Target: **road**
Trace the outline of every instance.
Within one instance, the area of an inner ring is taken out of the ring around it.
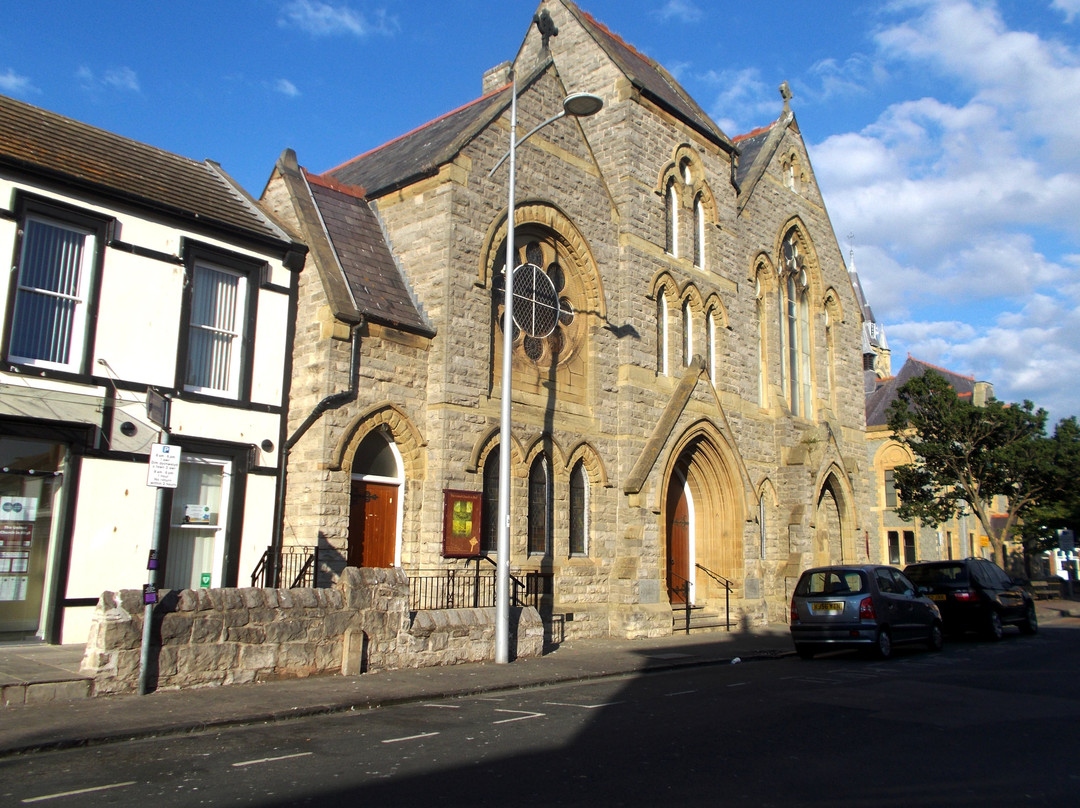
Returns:
[[[1036,637],[1021,637],[1011,630],[1000,644],[967,639],[949,643],[941,654],[902,648],[891,662],[874,662],[852,654],[832,654],[810,661],[787,658],[548,687],[497,695],[437,701],[188,735],[29,755],[0,761],[0,805],[90,806],[303,805],[322,806],[513,805],[648,806],[683,804],[747,806],[1072,806],[1080,804],[1077,730],[1080,725],[1080,629],[1046,624]]]

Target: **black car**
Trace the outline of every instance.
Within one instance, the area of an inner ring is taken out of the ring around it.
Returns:
[[[945,630],[951,634],[974,630],[994,640],[1001,639],[1006,624],[1017,625],[1023,634],[1035,634],[1038,629],[1036,610],[1033,598],[1017,581],[1009,577],[1000,567],[985,559],[970,558],[961,560],[916,563],[905,567],[906,576],[939,605]]]

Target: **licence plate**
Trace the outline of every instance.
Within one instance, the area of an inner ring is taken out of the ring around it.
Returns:
[[[844,607],[843,602],[816,602],[811,604],[811,610],[814,612],[842,612]]]
[[[928,596],[931,600],[938,601],[946,601],[946,594],[931,594]]]

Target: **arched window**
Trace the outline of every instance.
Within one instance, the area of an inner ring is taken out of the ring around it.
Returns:
[[[695,198],[694,205],[694,263],[697,268],[705,269],[705,213],[702,197],[700,194]]]
[[[657,297],[657,370],[659,374],[665,376],[669,374],[668,350],[668,326],[669,316],[666,289],[662,289]]]
[[[711,309],[707,316],[706,324],[707,338],[708,364],[707,368],[710,379],[715,386],[716,380],[716,344],[715,321],[715,314]]]
[[[758,507],[759,533],[759,550],[760,558],[764,559],[766,555],[767,519],[766,500],[764,492],[759,496]]]
[[[668,254],[678,257],[678,215],[679,201],[674,178],[670,178],[667,183],[665,196],[666,212],[665,250]]]
[[[781,336],[784,391],[793,415],[812,418],[810,359],[810,341],[808,280],[794,233],[785,239],[782,249],[783,277],[782,281],[783,299],[781,310]]]
[[[483,474],[483,490],[482,495],[483,503],[481,549],[481,553],[493,553],[497,551],[499,500],[499,485],[500,449],[496,447],[489,452],[484,465]]]
[[[693,341],[693,317],[690,302],[691,301],[687,300],[683,302],[682,310],[683,324],[683,364],[688,367],[691,362],[694,348]]]
[[[551,498],[550,493],[549,470],[546,456],[540,455],[535,460],[530,469],[528,495],[528,524],[527,551],[529,555],[546,555],[549,551]]]
[[[768,376],[767,353],[767,336],[764,291],[759,276],[755,284],[755,312],[757,328],[758,392],[758,402],[760,407],[767,407],[767,380]]]
[[[589,523],[589,484],[587,472],[583,461],[579,460],[575,465],[570,476],[569,507],[569,551],[571,556],[586,556],[589,551],[588,541]]]
[[[685,184],[690,186],[693,182],[693,178],[691,170],[691,162],[689,158],[683,157],[679,165],[680,174]]]

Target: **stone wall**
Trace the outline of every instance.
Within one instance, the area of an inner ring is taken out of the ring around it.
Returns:
[[[414,617],[408,610],[408,583],[402,569],[346,569],[331,589],[217,589],[166,591],[154,611],[149,682],[151,689],[174,689],[242,683],[334,673],[353,675],[368,671],[453,664],[494,659],[495,609],[465,609],[417,612]],[[141,589],[104,593],[98,603],[82,665],[83,672],[94,676],[94,694],[135,692],[138,685],[144,612]],[[520,658],[541,656],[543,648],[543,624],[535,608],[511,610],[511,647]]]

